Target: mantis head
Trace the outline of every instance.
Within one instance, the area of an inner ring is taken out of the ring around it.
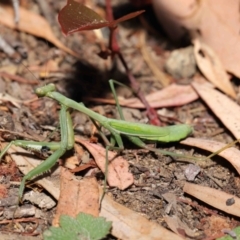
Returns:
[[[36,94],[40,97],[46,96],[48,94],[46,93],[52,92],[56,90],[56,88],[54,84],[50,84],[46,85],[42,87],[37,88],[35,91]]]

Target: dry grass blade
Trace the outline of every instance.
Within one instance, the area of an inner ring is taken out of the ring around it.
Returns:
[[[21,16],[21,20],[17,26],[18,30],[26,32],[35,36],[43,38],[47,40],[59,48],[68,53],[78,58],[80,58],[77,54],[70,49],[63,45],[53,33],[51,27],[45,19],[39,15],[36,14],[25,9],[20,7],[19,10]],[[5,25],[9,27],[9,28],[16,29],[16,26],[14,20],[14,14],[12,8],[9,6],[4,6],[4,7],[0,5],[0,13],[1,17],[0,19],[0,23]]]
[[[158,80],[159,81],[161,82],[163,86],[168,86],[170,83],[170,77],[164,73],[164,72],[160,70],[151,57],[149,53],[149,50],[146,45],[146,33],[145,31],[141,31],[139,34],[140,48],[142,55],[145,61],[148,65],[149,67],[152,71]]]

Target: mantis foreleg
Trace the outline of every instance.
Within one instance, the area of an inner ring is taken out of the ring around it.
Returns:
[[[41,152],[46,147],[55,152],[39,165],[28,173],[28,174],[24,176],[21,182],[19,190],[19,201],[22,198],[25,185],[25,182],[32,179],[37,176],[42,174],[52,168],[60,157],[69,149],[73,148],[74,142],[74,136],[73,132],[72,121],[69,112],[67,111],[68,107],[61,105],[61,109],[59,115],[60,126],[61,134],[61,142],[55,142],[53,143],[43,142],[23,141],[19,140],[9,143],[3,150],[0,155],[0,159],[5,154],[12,144],[26,148],[30,148]]]
[[[41,174],[47,171],[53,167],[58,159],[68,150],[72,148],[73,148],[73,142],[74,144],[73,136],[74,135],[70,133],[73,131],[72,128],[71,119],[68,112],[67,113],[67,109],[68,108],[63,105],[62,104],[61,109],[59,115],[60,124],[61,136],[61,141],[59,144],[59,149],[57,150],[49,157],[34,169],[30,171],[27,175],[24,176],[20,185],[19,192],[19,199],[23,198],[22,197],[25,184],[26,181],[32,179],[32,178]]]

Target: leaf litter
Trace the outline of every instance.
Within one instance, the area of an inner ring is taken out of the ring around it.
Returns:
[[[196,219],[202,219],[202,213],[195,213],[189,205],[178,205],[181,209],[180,213],[173,209],[170,216],[164,218],[166,202],[160,197],[164,191],[172,192],[176,196],[182,196],[183,194],[180,190],[184,185],[185,181],[183,163],[173,162],[169,164],[169,159],[148,154],[145,150],[138,150],[126,150],[124,158],[129,160],[130,166],[130,170],[134,176],[134,184],[129,187],[128,190],[122,191],[115,188],[109,189],[109,194],[113,196],[118,202],[126,205],[134,210],[142,213],[147,218],[141,218],[138,214],[111,200],[108,195],[104,201],[110,201],[111,205],[103,205],[102,209],[106,212],[111,213],[103,215],[114,222],[113,232],[118,238],[129,239],[140,239],[145,236],[151,237],[164,235],[164,239],[182,239],[182,238],[157,225],[156,222],[161,223],[165,220],[164,225],[165,227],[169,218],[187,219],[191,216]],[[205,84],[198,85],[194,82],[193,85],[200,96],[229,130],[231,131],[234,136],[238,136],[236,124],[238,107],[234,102],[212,88],[205,86]],[[238,199],[234,194],[240,195],[234,188],[239,184],[237,180],[236,173],[230,169],[225,179],[220,179],[224,190],[231,191],[233,194],[229,194],[227,199],[233,198]],[[183,100],[183,103],[189,103],[186,111],[184,110],[188,117],[187,122],[193,122],[194,117],[203,118],[197,110],[202,104],[198,102],[190,103],[199,97],[191,89],[191,94],[193,97],[188,100]],[[59,187],[54,183],[45,178],[41,178],[41,184],[55,199],[59,199]],[[194,236],[188,229],[194,229],[195,225],[191,221],[185,224],[174,223],[177,235],[185,236]],[[221,153],[235,167],[237,172],[240,171],[235,156],[238,156],[238,150],[234,148],[225,151]],[[208,188],[203,190],[197,185],[194,191],[201,190],[202,201],[207,203],[224,211],[224,208],[213,205],[211,200],[207,194],[212,189]],[[199,184],[219,188],[216,184],[207,178],[202,173],[197,176],[195,182]],[[56,104],[51,106],[51,101],[45,101],[37,107],[42,107],[42,112],[39,116],[44,113],[47,117],[51,116],[43,107],[56,108]],[[173,106],[176,114],[181,111],[178,103],[182,100],[182,96],[166,106]],[[215,151],[220,144],[210,145],[208,141],[206,144],[199,144],[199,147]],[[16,154],[20,149],[13,147],[11,153],[11,157],[17,161],[23,157],[19,154]],[[117,225],[122,221],[125,222],[129,235],[125,235],[127,231],[121,231]],[[201,126],[203,130],[202,136],[210,129],[214,129],[215,126],[207,125]],[[27,172],[26,164],[25,160],[17,163],[22,170]],[[196,146],[195,140],[188,139],[188,146]],[[148,88],[159,88],[158,84],[151,85],[144,83]],[[217,194],[221,199],[225,196],[223,191],[218,190]],[[225,169],[224,164],[219,167],[217,161],[215,170],[216,172],[221,168]],[[148,69],[142,68],[142,74],[149,74]],[[71,201],[66,205],[65,210],[75,202]],[[66,83],[61,82],[60,89],[65,88]],[[69,194],[63,192],[63,196],[69,198]],[[172,149],[177,148],[183,152],[178,144]],[[237,205],[233,204],[231,208],[236,210]],[[178,97],[180,93],[174,92],[174,96]],[[222,137],[223,145],[225,138],[225,132]],[[5,103],[4,104],[12,110],[13,108]],[[214,146],[210,149],[205,145]],[[131,222],[136,225],[127,225]],[[112,205],[116,206],[110,211]],[[217,126],[222,126],[218,121]],[[224,218],[229,219],[228,214]],[[74,193],[79,191],[73,189]],[[212,96],[217,96],[217,100]],[[182,121],[187,121],[183,117]],[[63,200],[59,200],[60,205]],[[227,203],[222,201],[222,205]],[[132,57],[130,53],[129,60]],[[232,149],[235,155],[231,153]],[[66,185],[70,187],[69,182]],[[149,44],[147,40],[145,44]],[[97,206],[97,202],[93,205]],[[195,111],[198,114],[194,115]],[[208,172],[208,169],[203,170]],[[130,217],[133,213],[133,218]],[[232,182],[234,178],[234,185]],[[170,94],[169,99],[171,100]],[[151,221],[145,219],[150,219]]]

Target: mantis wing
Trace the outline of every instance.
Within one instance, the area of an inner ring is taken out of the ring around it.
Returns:
[[[191,133],[192,133],[192,128],[190,125],[184,124],[170,126],[164,127],[159,127],[146,124],[138,123],[127,122],[122,120],[117,120],[111,119],[108,123],[112,128],[113,130],[118,132],[120,134],[131,136],[136,136],[142,139],[149,140],[164,142],[171,142],[178,141],[186,137]]]

